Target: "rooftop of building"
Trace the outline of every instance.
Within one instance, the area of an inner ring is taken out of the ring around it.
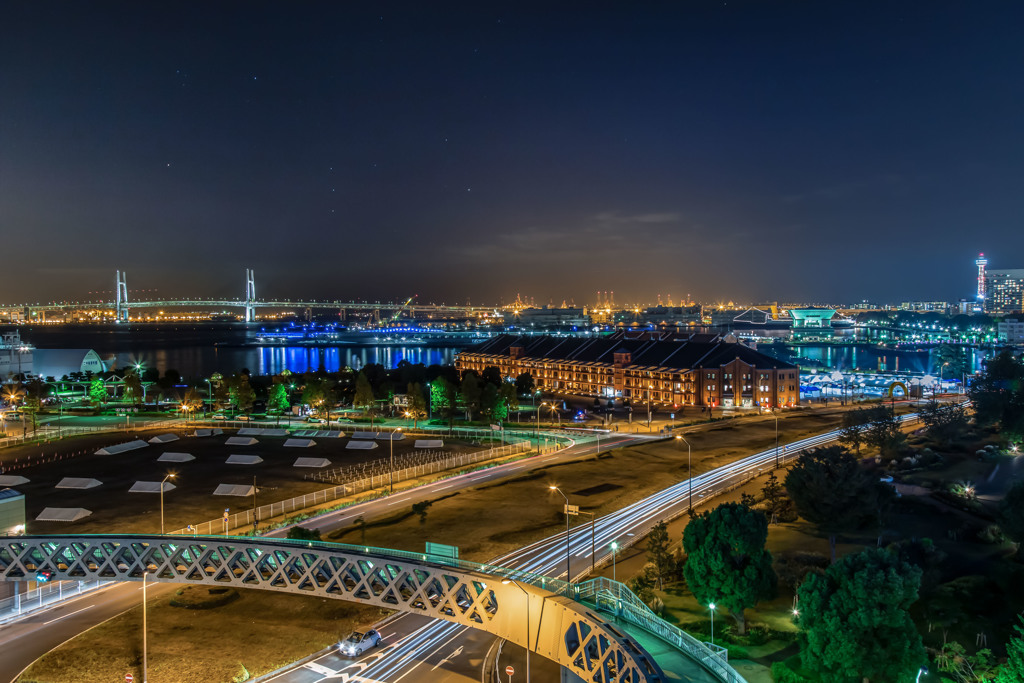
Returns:
[[[620,332],[607,337],[589,338],[514,335],[504,334],[467,349],[464,353],[498,356],[509,356],[511,347],[522,347],[521,357],[566,361],[592,365],[613,364],[615,353],[629,353],[631,357],[630,365],[657,368],[716,368],[738,359],[758,368],[793,369],[797,366],[764,354],[734,341],[728,341],[716,335],[689,335],[671,334],[636,337]]]

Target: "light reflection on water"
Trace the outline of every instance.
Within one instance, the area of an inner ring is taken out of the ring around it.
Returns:
[[[389,345],[378,346],[314,347],[277,346],[252,348],[258,355],[255,371],[259,374],[277,374],[286,369],[294,373],[323,370],[329,372],[336,372],[346,367],[358,370],[368,364],[380,364],[388,368],[395,368],[403,359],[412,364],[422,363],[428,366],[434,364],[444,365],[451,364],[458,349],[421,346]]]

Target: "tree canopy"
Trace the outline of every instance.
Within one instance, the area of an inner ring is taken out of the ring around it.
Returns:
[[[849,555],[832,565],[822,574],[810,574],[798,590],[799,618],[802,646],[801,655],[803,666],[818,673],[824,683],[853,683],[872,679],[897,683],[910,683],[927,659],[919,634],[907,610],[918,598],[921,572],[888,550],[871,549]]]
[[[802,453],[785,479],[785,487],[800,516],[814,524],[829,536],[832,559],[835,563],[836,534],[854,532],[875,527],[879,524],[895,495],[893,489],[868,473],[851,453],[838,446],[831,446]]]
[[[998,512],[998,521],[1006,537],[1017,543],[1017,556],[1021,558],[1024,545],[1024,481],[1018,481],[1009,490],[999,505]]]
[[[764,514],[737,503],[726,503],[693,518],[684,531],[684,547],[687,557],[684,573],[688,585],[700,604],[717,603],[727,608],[736,621],[738,633],[743,634],[746,626],[744,610],[763,600],[774,598],[777,588],[777,577],[772,567],[772,556],[765,547],[768,525]]]

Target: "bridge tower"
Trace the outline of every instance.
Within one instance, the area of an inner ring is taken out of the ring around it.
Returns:
[[[255,298],[255,288],[254,269],[246,269],[246,276],[245,315],[245,322],[253,322],[255,318],[254,306]]]
[[[128,298],[126,279],[126,274],[119,270],[116,273],[115,315],[117,322],[127,322],[129,317]]]

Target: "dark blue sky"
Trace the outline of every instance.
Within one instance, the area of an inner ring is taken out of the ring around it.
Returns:
[[[698,300],[817,301],[956,299],[973,293],[973,256],[984,250],[993,268],[1024,267],[1024,76],[1023,5],[1018,2],[672,2],[668,3],[185,3],[7,3],[0,14],[0,223],[5,269],[0,301],[90,298],[86,292],[113,288],[114,269],[127,270],[131,289],[158,289],[161,295],[242,296],[245,267],[256,268],[260,296],[392,299],[419,293],[421,300],[492,302],[523,296],[590,303],[596,290],[614,290],[618,301],[690,294]]]

